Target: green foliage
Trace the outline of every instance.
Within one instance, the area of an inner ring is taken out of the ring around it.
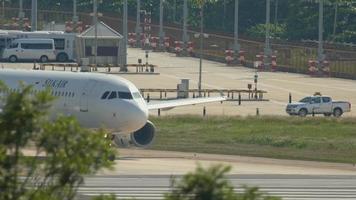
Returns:
[[[173,182],[173,187],[175,188],[171,193],[166,195],[166,200],[232,200],[237,198],[230,183],[225,179],[225,175],[230,169],[230,167],[223,166],[219,165],[220,166],[215,166],[208,169],[205,169],[199,166],[194,173],[189,173],[185,175],[180,183]]]
[[[303,39],[311,39],[316,40],[318,37],[318,1],[278,0],[277,10],[275,10],[275,4],[277,1],[271,1],[271,18],[273,24],[285,24],[285,39],[297,41]],[[354,0],[329,0],[325,2],[324,15],[324,38],[328,40],[335,40],[339,42],[351,42],[356,43],[353,33],[356,29],[356,4]],[[188,25],[192,28],[199,29],[200,13],[200,7],[204,4],[204,22],[205,29],[215,31],[233,33],[234,29],[234,8],[235,0],[188,0],[189,14],[189,21]],[[242,36],[250,33],[246,30],[249,30],[260,27],[265,21],[266,5],[264,1],[239,0],[239,30]],[[165,10],[165,24],[182,23],[182,7],[183,1],[177,0],[166,0],[164,4]],[[73,6],[73,0],[59,0],[55,2],[44,0],[39,0],[38,4],[40,9],[46,10],[65,11],[71,11]],[[122,15],[122,6],[123,0],[103,0],[99,5],[98,10],[106,16],[111,14]],[[157,23],[159,18],[159,0],[146,0],[141,2],[141,9],[151,12],[153,21]],[[92,1],[84,0],[77,0],[78,7],[78,11],[87,13],[92,11]],[[136,18],[136,0],[128,0],[128,7],[130,18]],[[18,1],[11,1],[9,6],[14,7],[18,7]],[[30,7],[30,1],[24,1],[26,9]],[[334,27],[334,19],[336,13],[337,21]],[[276,13],[278,14],[276,19],[274,19]],[[334,36],[334,28],[336,32]]]
[[[239,196],[238,200],[279,200],[282,198],[272,196],[268,196],[265,194],[259,191],[260,190],[256,187],[252,187],[250,188],[246,186],[244,186],[245,192],[243,193]]]
[[[286,35],[286,25],[284,24],[269,24],[270,33],[270,37],[276,39],[284,39]],[[246,32],[249,37],[262,38],[264,38],[266,34],[266,28],[267,28],[266,24],[258,24],[254,26],[249,28]]]
[[[230,171],[231,167],[227,166],[220,165],[216,165],[206,169],[200,166],[198,166],[195,172],[192,172],[185,175],[180,182],[177,182],[173,179],[172,181],[173,191],[165,195],[165,200],[277,200],[281,198],[270,197],[260,192],[256,187],[252,188],[244,187],[245,191],[241,194],[236,194],[232,185],[225,176]]]
[[[285,39],[297,41],[303,39],[311,39],[316,40],[318,37],[318,1],[279,0],[279,1],[271,1],[271,18],[273,24],[285,24]],[[329,0],[325,2],[324,15],[324,38],[328,40],[335,40],[339,42],[351,42],[356,43],[353,33],[356,29],[356,4],[354,0]],[[192,28],[199,29],[200,13],[200,8],[204,4],[204,22],[205,29],[215,31],[233,33],[234,29],[234,8],[235,0],[188,0],[189,14],[189,21],[188,25]],[[260,30],[260,26],[266,22],[265,16],[266,10],[266,5],[264,1],[239,0],[239,30],[242,35],[250,34],[247,30],[255,29]],[[165,24],[182,23],[182,8],[183,1],[177,0],[166,0],[164,4],[165,10]],[[56,2],[44,0],[39,0],[38,4],[40,9],[62,11],[71,11],[73,6],[73,0],[59,0]],[[122,6],[123,0],[103,0],[98,9],[106,16],[112,14],[122,14]],[[141,2],[141,9],[151,12],[153,21],[157,23],[159,18],[159,0],[146,0]],[[87,13],[92,11],[92,1],[84,0],[77,0],[78,7],[78,11]],[[128,7],[130,18],[136,18],[136,0],[128,0]],[[11,1],[9,6],[18,7],[18,1]],[[30,1],[25,2],[25,7],[30,8]],[[334,19],[336,13],[337,21],[334,27]],[[277,10],[275,10],[275,3],[278,2]],[[336,32],[334,36],[334,28]],[[276,19],[274,18],[277,12]]]
[[[109,168],[113,164],[108,159],[115,153],[110,147],[110,141],[104,138],[106,133],[102,130],[96,132],[81,128],[76,120],[71,117],[59,117],[53,121],[49,121],[47,115],[52,103],[54,99],[48,91],[41,92],[33,94],[31,86],[22,86],[18,92],[10,92],[7,88],[0,84],[1,91],[7,91],[7,95],[0,100],[2,111],[0,114],[0,186],[1,190],[0,195],[0,200],[16,200],[20,199],[29,200],[49,199],[51,200],[74,199],[78,188],[83,182],[83,176],[93,174],[102,168]],[[31,156],[25,156],[24,152],[26,152],[32,148]]]
[[[344,42],[351,41],[356,41],[356,31],[348,31],[348,30],[338,34],[332,39],[335,40],[337,42],[342,42],[340,43]]]
[[[159,150],[184,151],[191,152],[223,154],[244,155],[291,159],[314,160],[353,163],[356,161],[356,125],[356,118],[349,118],[345,117],[338,119],[332,117],[328,118],[320,117],[308,118],[268,116],[257,117],[219,116],[210,116],[207,118],[196,116],[182,115],[184,116],[171,116],[155,118],[150,118],[158,127],[156,142],[151,148]]]

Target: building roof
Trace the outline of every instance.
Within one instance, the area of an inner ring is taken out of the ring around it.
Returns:
[[[97,23],[97,37],[101,39],[123,39],[123,36],[107,25],[103,22],[101,21]],[[92,26],[78,36],[79,37],[81,38],[92,39],[95,37],[95,26]]]

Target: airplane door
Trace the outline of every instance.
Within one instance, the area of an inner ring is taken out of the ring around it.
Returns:
[[[83,88],[83,90],[80,97],[80,111],[83,112],[88,112],[89,110],[89,98],[97,83],[97,82],[93,80],[89,80],[85,85]]]

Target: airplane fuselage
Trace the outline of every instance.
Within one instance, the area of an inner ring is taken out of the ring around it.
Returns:
[[[147,106],[144,100],[141,96],[138,89],[130,82],[117,76],[95,73],[65,72],[18,70],[1,69],[0,72],[0,80],[7,85],[10,90],[15,91],[20,90],[20,83],[22,82],[26,85],[33,85],[33,93],[45,90],[49,88],[52,94],[56,98],[50,111],[52,119],[59,114],[76,117],[78,121],[83,127],[92,128],[97,128],[101,127],[106,128],[121,134],[128,134],[138,130],[146,124],[148,119],[148,113]]]

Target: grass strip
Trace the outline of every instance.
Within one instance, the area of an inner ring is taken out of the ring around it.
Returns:
[[[210,153],[236,155],[241,155],[276,158],[304,160],[324,161],[348,163],[356,163],[356,118],[328,118],[308,117],[304,118],[296,117],[277,117],[273,116],[261,117],[230,117],[212,116],[204,118],[199,116],[184,115],[180,116],[151,117],[157,128],[157,135],[156,140],[151,149],[173,151],[178,151],[204,153]]]

